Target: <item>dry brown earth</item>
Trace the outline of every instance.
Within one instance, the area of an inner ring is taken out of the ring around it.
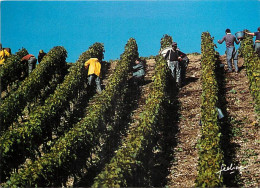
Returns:
[[[200,97],[202,90],[201,91],[200,74],[200,64],[201,56],[189,56],[190,61],[189,65],[187,69],[187,84],[180,91],[178,95],[178,99],[181,107],[180,112],[181,116],[178,125],[179,132],[177,134],[177,146],[174,150],[174,154],[175,158],[170,169],[170,174],[168,177],[169,181],[168,182],[169,187],[190,187],[195,186],[194,182],[197,175],[197,169],[198,155],[196,147],[197,142],[199,138],[200,130],[199,122],[200,116]]]
[[[225,92],[226,108],[230,125],[230,143],[226,143],[235,146],[235,156],[232,160],[236,167],[240,168],[240,175],[237,182],[239,185],[247,187],[256,187],[260,185],[260,139],[259,124],[257,124],[253,105],[254,103],[249,91],[249,84],[245,69],[243,66],[243,59],[240,57],[239,62],[240,71],[237,75],[235,72],[231,73],[224,73],[225,81],[224,88]],[[200,97],[201,93],[200,72],[200,56],[190,56],[190,63],[187,72],[187,77],[190,82],[181,89],[178,95],[181,106],[180,112],[181,116],[178,125],[179,131],[177,134],[177,145],[174,150],[174,154],[175,158],[170,169],[169,168],[170,174],[168,177],[168,187],[194,187],[197,174],[198,154],[196,147],[196,145],[200,135],[200,128],[199,124],[200,114]],[[220,59],[225,65],[225,69],[227,68],[225,56],[221,56]],[[228,166],[232,164],[225,164]]]

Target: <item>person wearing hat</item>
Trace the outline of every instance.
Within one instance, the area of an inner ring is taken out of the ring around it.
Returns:
[[[30,54],[29,54],[25,56],[20,60],[23,61],[27,61],[28,63],[28,74],[30,74],[33,70],[34,68],[35,70],[37,60],[34,55]]]
[[[42,49],[39,51],[38,58],[38,62],[40,63],[42,59],[46,54]]]
[[[85,69],[88,69],[88,85],[90,85],[91,87],[93,79],[95,79],[96,86],[96,90],[98,94],[101,94],[102,90],[101,92],[101,86],[100,79],[101,65],[98,59],[99,58],[90,58],[89,60],[85,62],[84,67],[85,65]]]
[[[171,71],[172,76],[174,80],[175,80],[178,87],[181,87],[181,67],[180,63],[182,60],[186,55],[178,49],[177,48],[177,43],[175,42],[173,42],[172,47],[172,49],[168,50],[165,56],[165,59],[167,59],[168,66]]]
[[[238,59],[238,51],[235,49],[234,42],[237,44],[241,43],[240,42],[239,40],[238,42],[235,36],[231,34],[231,30],[230,29],[226,29],[225,33],[227,34],[221,40],[216,41],[220,44],[222,44],[224,40],[226,43],[226,55],[228,67],[228,72],[232,72],[232,58],[233,60],[234,65],[235,69],[235,72],[238,73],[238,63],[237,65]]]
[[[259,58],[260,56],[260,27],[258,27],[258,31],[253,33],[248,32],[244,32],[247,34],[252,36],[256,36],[255,43],[255,50],[258,54]]]
[[[7,50],[2,48],[2,44],[0,42],[0,65],[4,65],[4,63],[8,56],[9,58],[10,54]]]

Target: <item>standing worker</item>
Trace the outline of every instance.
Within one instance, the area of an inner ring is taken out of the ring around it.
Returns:
[[[182,61],[182,57],[184,57],[187,55],[177,49],[177,43],[175,42],[173,42],[172,47],[172,49],[168,50],[165,56],[165,59],[167,59],[168,66],[171,71],[172,76],[175,81],[176,81],[177,85],[177,87],[181,87],[181,69],[180,62]]]
[[[0,65],[3,65],[5,61],[7,58],[8,56],[9,58],[10,54],[7,50],[2,48],[2,44],[0,42]]]
[[[28,74],[30,74],[33,70],[34,68],[35,70],[37,60],[34,55],[30,54],[29,54],[25,56],[20,60],[23,61],[27,61],[28,62],[28,66],[29,70],[28,68]]]
[[[232,58],[233,60],[234,65],[235,69],[235,72],[238,73],[238,51],[235,49],[234,42],[237,44],[241,43],[240,42],[239,40],[238,42],[235,36],[231,34],[231,30],[230,29],[226,29],[225,33],[227,34],[221,39],[223,40],[218,40],[218,43],[221,44],[222,44],[224,40],[226,43],[226,52],[228,68],[228,72],[232,72]]]
[[[38,56],[38,63],[40,63],[42,59],[46,54],[43,50],[40,50]]]
[[[259,58],[260,56],[260,27],[258,27],[258,31],[253,33],[248,32],[244,32],[247,34],[252,36],[256,36],[255,43],[255,50],[258,54]]]
[[[101,92],[101,88],[100,77],[101,65],[98,59],[99,58],[90,58],[89,60],[85,62],[85,69],[89,68],[88,69],[88,85],[90,85],[91,87],[93,79],[95,79],[96,86],[96,90],[99,95]]]

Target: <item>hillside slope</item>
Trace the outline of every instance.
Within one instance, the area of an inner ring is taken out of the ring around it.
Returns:
[[[225,116],[224,120],[221,124],[222,128],[222,145],[225,158],[224,161],[227,167],[234,168],[224,173],[224,183],[228,186],[258,186],[260,183],[260,155],[259,138],[260,134],[254,111],[253,100],[249,91],[249,84],[242,58],[239,59],[240,72],[238,74],[234,73],[227,73],[226,68],[226,57],[221,55],[220,59],[221,63],[225,64],[225,70],[220,75],[221,83],[219,89],[220,94],[219,99],[222,106],[222,110]],[[171,168],[169,169],[168,184],[171,187],[190,187],[195,186],[195,180],[197,172],[198,155],[196,145],[200,135],[200,128],[199,124],[200,116],[200,97],[201,93],[200,72],[200,56],[189,56],[190,62],[187,71],[187,83],[179,92],[178,99],[181,104],[180,111],[180,116],[178,124],[177,143],[173,153],[174,157]],[[233,169],[239,167],[240,173]]]
[[[201,55],[191,55],[188,56],[190,60],[187,70],[186,81],[183,87],[179,89],[170,86],[168,94],[167,107],[163,109],[163,116],[167,116],[166,119],[157,123],[145,141],[149,142],[143,149],[140,155],[136,160],[136,164],[131,164],[131,168],[132,172],[124,175],[128,186],[147,187],[161,187],[165,186],[172,187],[194,187],[196,178],[198,174],[197,166],[199,157],[197,145],[201,135],[200,117],[201,115],[201,96],[202,92],[201,73]],[[217,75],[219,92],[218,93],[219,105],[225,117],[220,120],[219,124],[221,128],[221,145],[224,156],[224,164],[231,169],[221,171],[224,177],[224,185],[228,187],[236,187],[240,186],[251,187],[260,185],[260,136],[259,125],[256,121],[256,115],[254,111],[254,103],[251,95],[249,91],[249,84],[242,58],[239,58],[239,73],[227,73],[226,56],[220,56],[219,62],[225,64],[225,68],[218,70]],[[151,86],[154,84],[156,63],[155,59],[146,59],[146,73],[144,82],[137,84],[131,81],[131,72],[129,74],[126,93],[120,100],[120,96],[115,97],[118,101],[122,101],[118,105],[119,110],[115,112],[115,117],[106,124],[113,125],[113,129],[107,129],[108,136],[105,142],[100,144],[105,146],[100,153],[100,160],[98,155],[92,153],[90,158],[94,158],[92,166],[85,167],[80,164],[75,174],[65,175],[66,182],[62,182],[62,186],[92,186],[95,178],[104,168],[118,151],[118,148],[125,148],[124,141],[130,137],[129,133],[139,128],[142,114],[147,104],[147,98],[152,92]],[[102,88],[105,89],[109,84],[109,77],[113,74],[118,61],[114,61],[107,67],[108,69],[102,77]],[[86,114],[82,106],[75,105],[76,110],[82,114]],[[86,101],[85,106],[94,105],[94,103]],[[28,165],[30,161],[28,159],[21,167]],[[55,186],[57,182],[50,182]],[[59,179],[61,174],[55,178]],[[94,89],[92,94],[95,95]],[[86,100],[83,96],[82,100]]]

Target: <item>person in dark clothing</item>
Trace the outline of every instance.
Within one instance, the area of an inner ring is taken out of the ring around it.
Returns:
[[[178,87],[181,87],[181,70],[182,66],[179,64],[182,63],[182,58],[186,57],[186,54],[185,54],[178,49],[177,48],[177,43],[175,42],[173,42],[172,47],[172,49],[171,49],[166,53],[165,58],[167,60],[168,66],[171,71],[172,76],[173,78],[176,82]]]
[[[135,83],[143,83],[144,80],[145,70],[144,71],[145,67],[144,62],[140,60],[142,59],[138,58],[135,61],[135,65],[131,68],[133,68],[133,79]]]
[[[241,43],[240,42],[239,40],[238,42],[235,36],[231,34],[231,30],[230,29],[226,29],[225,33],[227,34],[221,39],[223,40],[218,40],[218,43],[221,44],[222,44],[224,40],[226,43],[226,50],[227,60],[228,68],[228,72],[232,72],[232,58],[233,60],[234,65],[235,69],[235,72],[238,72],[238,51],[235,49],[234,42],[237,44]]]
[[[42,59],[46,54],[43,50],[40,50],[38,56],[38,62],[40,63]]]
[[[183,58],[181,55],[182,59],[180,62],[181,70],[181,80],[182,84],[185,84],[186,80],[186,71],[189,63],[189,59],[186,55],[185,53]]]
[[[256,36],[255,43],[255,47],[254,45],[255,50],[258,54],[259,58],[260,56],[260,27],[258,27],[258,31],[253,33],[248,32],[244,32],[247,34],[252,36]]]

